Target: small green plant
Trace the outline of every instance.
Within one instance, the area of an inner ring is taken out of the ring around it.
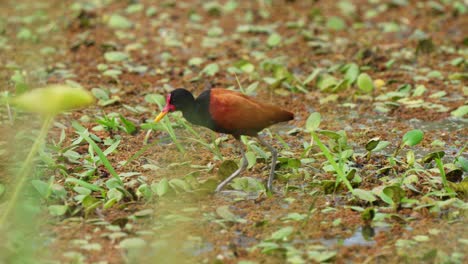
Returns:
[[[150,122],[143,125],[142,126],[143,129],[149,129],[146,138],[149,137],[149,134],[153,129],[158,130],[162,130],[167,132],[179,151],[182,153],[185,153],[185,149],[180,143],[173,129],[171,122],[169,122],[166,117],[165,119],[163,119],[159,122],[155,124],[152,120]],[[162,110],[164,106],[165,100],[163,96],[161,95],[156,94],[153,94],[145,96],[145,100],[150,103],[154,103],[158,105],[158,107]]]
[[[0,227],[7,238],[5,242],[13,244],[18,242],[18,236],[22,236],[22,233],[28,229],[23,226],[23,230],[16,226],[16,221],[22,217],[32,217],[31,210],[27,208],[36,206],[28,195],[26,195],[27,183],[33,180],[30,177],[34,168],[34,162],[38,154],[41,150],[50,128],[56,115],[62,112],[84,107],[88,106],[94,102],[93,97],[85,90],[64,85],[51,85],[46,87],[36,89],[23,93],[12,100],[12,104],[17,108],[39,114],[42,122],[40,130],[38,134],[35,138],[31,148],[12,179],[13,183],[6,187],[2,199],[5,199],[0,216]],[[31,252],[26,253],[27,250],[35,250],[30,248],[31,244],[23,241],[19,244],[24,244],[13,253],[8,249],[4,247],[0,248],[2,255],[10,255],[11,259],[23,259],[33,255]],[[59,198],[63,197],[64,193],[58,190],[55,192],[49,187],[53,179],[46,185],[34,180],[32,184],[42,197],[48,198],[53,194]],[[52,214],[59,215],[64,214],[68,207],[54,206],[50,205],[48,209]],[[25,255],[16,257],[14,253],[19,254],[23,253]]]
[[[371,157],[371,153],[380,151],[386,148],[390,143],[391,142],[387,141],[380,140],[379,136],[374,138],[370,139],[365,146],[366,151],[367,149],[367,154],[366,156],[368,161],[369,161]]]
[[[136,126],[134,123],[127,119],[121,114],[118,114],[114,113],[112,114],[105,115],[102,117],[97,119],[96,122],[102,126],[106,131],[112,132],[116,132],[120,130],[124,131],[128,134],[134,134],[137,130]]]
[[[314,113],[309,116],[306,122],[306,131],[310,133],[312,138],[311,145],[315,142],[322,152],[333,169],[333,170],[337,175],[337,180],[334,186],[338,186],[341,182],[345,184],[349,191],[353,191],[353,188],[347,177],[345,164],[347,159],[350,157],[351,152],[345,150],[347,144],[345,135],[329,131],[324,130],[320,131],[317,130],[319,126],[321,121],[321,117],[319,113]],[[317,133],[327,136],[332,139],[331,143],[336,149],[338,155],[332,154],[329,148],[324,145],[318,137]]]
[[[403,136],[401,143],[400,144],[395,151],[393,155],[393,157],[397,157],[400,151],[406,146],[410,146],[410,147],[414,146],[418,144],[422,141],[424,135],[423,131],[419,130],[420,129],[417,129],[409,131]]]

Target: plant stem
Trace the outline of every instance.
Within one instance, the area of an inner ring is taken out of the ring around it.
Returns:
[[[9,118],[10,124],[13,124],[13,117],[11,112],[11,108],[9,104],[9,103],[6,104],[8,116]]]
[[[439,169],[442,180],[443,185],[448,194],[452,197],[454,197],[456,194],[449,186],[447,181],[445,172],[443,164],[441,159],[439,158],[435,158],[435,162],[437,165],[438,169]]]
[[[49,128],[52,123],[54,116],[50,115],[45,117],[39,134],[36,138],[19,172],[17,177],[18,181],[15,185],[13,191],[0,219],[0,227],[4,227],[6,222],[10,215],[18,200],[20,196],[20,193],[24,187],[25,183],[26,183],[27,175],[31,172],[33,160],[47,135]]]
[[[345,184],[349,191],[353,192],[353,188],[350,183],[343,171],[341,166],[338,165],[335,161],[331,153],[327,147],[322,143],[315,132],[311,132],[311,134],[314,140],[325,156],[329,162],[333,167],[338,175],[338,179],[342,181]],[[339,163],[342,164],[342,162]]]

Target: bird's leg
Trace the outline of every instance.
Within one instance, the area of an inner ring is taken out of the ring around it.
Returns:
[[[267,184],[267,189],[270,191],[272,191],[272,182],[274,178],[275,169],[277,158],[277,154],[278,154],[276,149],[265,141],[264,139],[259,136],[257,136],[257,138],[259,141],[261,143],[269,149],[271,153],[272,157],[271,168],[270,173]]]
[[[236,143],[239,147],[241,152],[242,157],[241,166],[233,173],[217,186],[215,192],[219,192],[229,183],[243,171],[246,169],[248,164],[247,161],[245,154],[244,147],[241,141],[239,141],[241,140],[236,138]]]

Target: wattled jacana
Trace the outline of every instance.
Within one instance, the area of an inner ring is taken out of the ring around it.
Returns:
[[[261,103],[243,94],[234,91],[218,88],[207,90],[203,92],[195,99],[192,93],[182,88],[178,88],[167,95],[166,105],[160,114],[155,118],[155,122],[159,122],[168,112],[178,111],[182,111],[184,118],[193,124],[203,126],[217,132],[231,134],[235,139],[240,148],[242,156],[242,160],[241,167],[232,174],[217,186],[216,192],[218,192],[233,179],[246,169],[247,165],[244,149],[240,140],[240,135],[254,136],[271,151],[272,155],[271,171],[268,179],[267,188],[272,191],[272,185],[277,157],[277,151],[257,134],[265,128],[276,123],[292,120],[294,117],[293,113],[272,105]]]

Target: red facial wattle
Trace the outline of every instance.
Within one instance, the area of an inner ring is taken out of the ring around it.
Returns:
[[[170,103],[171,99],[171,94],[168,94],[166,100],[166,105],[163,109],[161,113],[155,118],[154,122],[159,122],[167,113],[172,112],[176,110],[176,107],[172,104]]]
[[[168,94],[166,98],[166,105],[163,110],[163,112],[172,112],[176,110],[176,107],[170,103],[171,98],[171,94]]]

